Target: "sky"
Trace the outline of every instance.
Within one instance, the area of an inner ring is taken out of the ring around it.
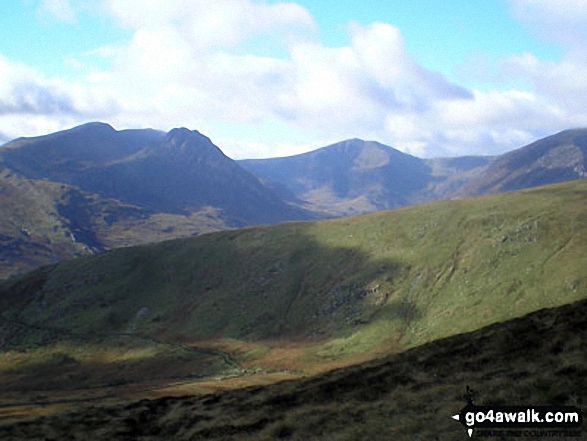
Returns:
[[[1,0],[0,5],[0,143],[22,136],[38,136],[92,121],[105,121],[117,129],[152,128],[167,131],[175,127],[186,127],[204,133],[230,157],[237,159],[294,155],[350,138],[372,139],[419,157],[501,154],[562,130],[587,126],[587,0],[397,0],[377,1],[325,0],[289,2],[252,0]]]

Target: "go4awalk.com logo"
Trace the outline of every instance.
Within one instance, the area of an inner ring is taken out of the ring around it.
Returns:
[[[458,414],[452,416],[452,418],[464,425],[470,438],[475,433],[475,437],[539,437],[543,438],[572,437],[581,437],[580,428],[583,422],[582,410],[574,406],[476,406],[470,397],[468,403]],[[467,388],[467,394],[473,391]]]

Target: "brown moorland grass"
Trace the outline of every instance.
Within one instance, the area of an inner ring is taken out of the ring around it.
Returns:
[[[476,405],[573,405],[586,410],[587,400],[587,299],[568,305],[538,311],[521,318],[491,325],[473,332],[453,336],[373,361],[300,380],[286,381],[264,387],[257,386],[197,396],[167,397],[112,406],[87,408],[20,423],[0,424],[0,438],[10,440],[102,439],[139,440],[191,440],[196,439],[225,440],[269,440],[278,439],[301,440],[451,440],[468,439],[465,429],[450,417],[464,407],[466,385],[476,390]],[[544,438],[535,436],[524,439],[535,440]]]

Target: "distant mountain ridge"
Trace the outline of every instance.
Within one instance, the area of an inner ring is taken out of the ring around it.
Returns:
[[[247,160],[238,162],[261,178],[306,203],[308,207],[337,216],[343,216],[421,203],[433,200],[471,196],[515,190],[587,177],[587,129],[575,129],[562,132],[535,142],[527,146],[499,156],[472,156],[449,158],[421,159],[376,142],[353,139],[334,144],[308,153],[282,158]]]
[[[101,166],[107,166],[139,152],[145,147],[164,138],[166,133],[150,129],[117,131],[106,123],[92,122],[67,130],[43,136],[28,138],[18,138],[3,145],[0,149],[0,159],[4,166],[30,179],[46,179],[57,182],[69,182],[74,183],[85,171]]]
[[[72,129],[34,138],[19,138],[0,147],[0,197],[2,201],[0,227],[0,277],[36,266],[106,249],[188,236],[222,229],[316,218],[315,214],[280,198],[278,193],[228,157],[203,134],[183,128],[174,129],[167,133],[150,129],[117,131],[105,123],[89,123]]]
[[[351,139],[292,157],[235,161],[225,155],[209,138],[197,131],[179,128],[166,132],[149,129],[117,130],[105,123],[93,122],[52,134],[31,138],[19,138],[0,146],[0,214],[0,277],[45,263],[55,262],[89,252],[194,235],[227,228],[344,216],[412,205],[434,200],[482,195],[587,177],[587,129],[567,130],[501,156],[421,159],[376,142]]]
[[[421,159],[377,142],[351,139],[309,152],[289,157],[238,161],[247,169],[286,194],[303,202],[310,208],[334,216],[344,216],[394,208],[453,197],[453,191],[467,184],[493,161],[493,157],[472,156],[456,158]]]
[[[84,191],[138,206],[156,212],[183,214],[207,206],[219,207],[226,215],[228,225],[239,226],[262,223],[271,223],[310,217],[300,210],[287,205],[271,190],[263,186],[256,177],[250,174],[228,157],[203,134],[183,128],[173,129],[167,134],[149,129],[117,131],[105,123],[90,123],[70,130],[42,137],[30,139],[22,138],[7,144],[0,152],[0,159],[6,167],[30,179],[42,179],[74,185]]]
[[[373,141],[365,141],[358,139],[351,139],[307,153],[290,157],[261,160],[250,160],[238,161],[247,169],[268,181],[274,181],[285,187],[297,197],[317,209],[336,215],[345,215],[398,207],[419,202],[419,192],[425,189],[431,178],[426,164],[420,159]]]

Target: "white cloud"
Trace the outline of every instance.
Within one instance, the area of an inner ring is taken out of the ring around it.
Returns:
[[[532,30],[546,40],[554,41],[566,44],[584,44],[587,37],[587,0],[509,0],[511,10],[516,17],[531,27]]]
[[[540,60],[532,54],[527,53],[520,56],[513,56],[502,61],[501,68],[505,75],[526,79],[531,83],[535,92],[559,107],[566,118],[576,115],[582,123],[587,125],[585,102],[587,102],[587,77],[585,73],[587,69],[587,60],[582,60],[572,57],[566,57],[557,62]]]
[[[587,126],[587,110],[584,105],[587,100],[587,78],[584,73],[587,69],[587,0],[507,0],[514,17],[527,26],[530,31],[546,42],[557,44],[562,52],[559,60],[542,60],[530,52],[505,57],[497,63],[493,72],[488,75],[496,84],[521,83],[528,92],[521,93],[514,90],[498,94],[486,94],[475,101],[487,109],[481,113],[490,117],[489,107],[493,108],[494,127],[502,129],[502,133],[512,133],[512,139],[517,139],[521,133],[536,135],[550,133],[572,127]],[[465,109],[470,118],[478,118],[480,110],[478,105],[475,109]],[[485,65],[485,71],[491,70]]]
[[[311,130],[321,132],[337,132],[341,135],[351,136],[380,135],[385,132],[389,117],[393,115],[425,115],[435,100],[467,100],[472,98],[470,92],[449,82],[438,74],[428,71],[417,64],[405,51],[399,29],[387,24],[377,23],[367,27],[353,26],[350,46],[329,49],[317,43],[293,45],[291,52],[291,71],[295,74],[289,79],[293,82],[282,98],[283,107],[289,109],[290,118],[294,123]]]
[[[521,146],[539,136],[574,125],[587,125],[585,65],[575,51],[559,63],[545,62],[528,53],[510,57],[500,63],[501,76],[527,79],[532,90],[470,90],[448,81],[445,77],[418,64],[407,51],[400,28],[377,22],[367,26],[350,23],[348,45],[328,48],[319,41],[316,24],[308,11],[295,3],[268,3],[249,0],[150,0],[103,0],[101,10],[132,33],[128,41],[95,49],[70,61],[80,75],[74,83],[40,76],[34,70],[0,59],[0,126],[4,133],[18,136],[32,133],[15,130],[18,115],[27,115],[26,130],[44,130],[56,125],[58,129],[89,119],[102,119],[119,127],[152,127],[165,130],[182,125],[210,135],[229,156],[241,158],[293,154],[352,137],[376,140],[420,156],[500,153]],[[527,20],[541,8],[551,7],[546,1],[510,0],[513,9]],[[262,55],[252,46],[260,41],[279,41]],[[277,127],[286,127],[297,139],[279,138]],[[255,130],[271,129],[273,138],[254,135]],[[230,136],[222,132],[222,124],[231,124]],[[92,57],[105,58],[109,63],[91,63]],[[563,12],[572,7],[570,2],[564,2]],[[239,125],[247,135],[239,135]]]
[[[42,16],[46,15],[51,16],[56,19],[64,22],[72,24],[77,22],[77,15],[69,0],[41,0],[41,2],[38,11]]]
[[[75,112],[71,97],[58,88],[56,84],[48,81],[43,81],[34,70],[23,65],[11,63],[0,55],[0,115],[11,114],[50,114],[71,113]]]
[[[284,38],[300,37],[305,33],[316,30],[314,20],[306,9],[294,3],[278,3],[274,4],[258,3],[246,0],[176,0],[172,2],[165,0],[105,0],[104,7],[121,25],[133,29],[153,29],[164,23],[172,25],[185,37],[193,49],[202,50],[233,45],[260,34],[271,33],[279,33]]]
[[[133,37],[127,45],[112,46],[95,51],[94,55],[107,57],[114,64],[111,72],[92,72],[91,79],[98,87],[117,92],[130,121],[147,114],[166,113],[161,119],[167,119],[172,113],[177,125],[198,124],[213,119],[250,122],[271,115],[273,107],[279,107],[271,94],[282,94],[284,78],[290,65],[284,60],[247,54],[246,47],[238,53],[234,49],[239,45],[245,46],[250,39],[262,36],[273,39],[283,40],[286,45],[302,40],[316,31],[313,19],[305,9],[293,3],[270,4],[228,0],[218,1],[126,1],[108,0],[104,3],[106,10],[121,24],[133,29]]]
[[[96,117],[109,118],[115,114],[117,107],[116,101],[102,90],[96,90],[91,85],[67,82],[59,79],[47,78],[28,66],[13,62],[0,55],[0,126],[4,135],[12,139],[21,136],[30,136],[43,134],[69,127]]]

